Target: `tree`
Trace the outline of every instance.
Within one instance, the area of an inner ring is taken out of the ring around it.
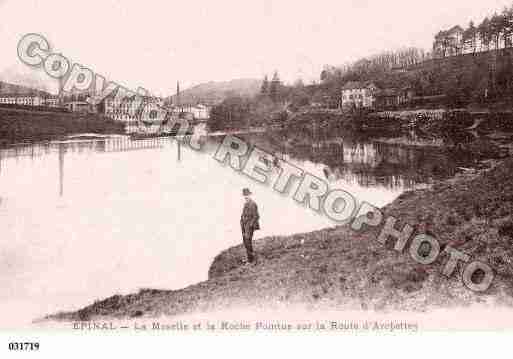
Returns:
[[[324,65],[322,71],[320,75],[320,79],[321,83],[326,83],[331,81],[334,80],[337,75],[337,68],[333,66],[329,65]]]
[[[433,53],[438,57],[446,57],[449,49],[450,41],[450,40],[446,31],[439,31],[439,32],[435,37],[435,41],[433,47]]]
[[[491,40],[491,35],[490,20],[486,17],[481,23],[478,27],[478,33],[481,44],[481,49],[485,48],[483,49],[489,50],[489,48]]]
[[[502,14],[502,22],[504,45],[505,48],[510,47],[512,46],[513,24],[513,7],[509,7],[511,8],[504,8]]]
[[[322,103],[324,99],[324,95],[322,91],[320,90],[318,90],[313,93],[311,101],[316,104],[320,104]]]
[[[491,41],[494,43],[496,51],[500,48],[500,40],[503,34],[504,29],[504,25],[503,18],[502,16],[496,13],[491,17],[489,28],[489,33]]]
[[[269,90],[269,83],[267,75],[265,75],[264,80],[262,82],[260,93],[263,95],[267,95]]]
[[[272,101],[278,101],[280,94],[281,82],[277,71],[275,71],[269,87],[269,95]]]
[[[293,86],[296,88],[304,88],[304,83],[302,79],[300,78],[295,81]]]
[[[293,111],[305,106],[309,105],[310,101],[310,97],[306,90],[304,85],[301,80],[297,80],[294,85],[290,90],[287,96],[287,100],[289,104],[288,108],[293,110]]]
[[[223,102],[212,108],[208,124],[209,128],[214,131],[227,129],[240,128],[247,126],[247,122],[249,118],[250,108],[249,102],[245,99],[239,96],[235,97],[231,97],[224,100]]]
[[[477,48],[477,43],[478,31],[476,27],[475,26],[473,21],[471,21],[468,28],[467,28],[463,34],[463,41],[464,47],[469,49],[474,53],[476,52]]]
[[[326,81],[328,80],[330,75],[328,71],[329,70],[323,69],[320,75],[320,79],[321,83]]]

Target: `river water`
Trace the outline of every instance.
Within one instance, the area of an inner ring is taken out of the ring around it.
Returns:
[[[219,252],[241,242],[239,220],[243,202],[240,191],[244,187],[250,187],[260,210],[262,231],[257,232],[256,238],[272,235],[282,235],[315,230],[336,224],[297,203],[292,198],[275,193],[270,186],[257,185],[253,180],[216,161],[213,156],[220,139],[210,138],[201,152],[182,145],[179,151],[175,139],[132,141],[126,138],[111,138],[100,140],[57,142],[44,145],[16,146],[0,150],[0,328],[27,325],[34,319],[61,310],[74,310],[111,295],[133,292],[141,288],[157,288],[176,289],[206,279],[209,266]],[[418,150],[338,138],[325,141],[316,141],[289,149],[267,143],[264,135],[246,137],[308,172],[327,180],[332,188],[345,189],[357,198],[382,207],[403,192],[454,174],[459,164],[447,154],[434,150]]]

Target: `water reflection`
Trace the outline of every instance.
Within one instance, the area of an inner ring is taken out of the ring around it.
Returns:
[[[272,152],[279,157],[294,161],[309,161],[323,166],[322,172],[325,179],[331,182],[341,181],[365,187],[381,186],[386,188],[403,190],[415,188],[416,185],[430,183],[434,181],[451,177],[457,172],[459,167],[471,166],[474,160],[469,157],[455,156],[450,152],[434,147],[426,148],[388,144],[365,139],[357,139],[347,136],[322,140],[307,138],[301,142],[285,141],[278,144],[264,134],[256,134],[245,138],[250,142]],[[175,140],[168,138],[159,138],[139,140],[132,140],[126,137],[107,139],[50,143],[27,146],[14,146],[10,148],[0,149],[0,176],[5,169],[5,161],[10,158],[20,159],[26,157],[33,159],[49,155],[54,152],[58,152],[59,188],[59,195],[64,196],[64,186],[65,158],[67,153],[108,153],[134,151],[145,149],[160,148]],[[181,150],[178,148],[177,157],[179,162]]]
[[[326,166],[323,170],[324,178],[331,182],[342,180],[348,183],[352,183],[365,187],[373,187],[380,186],[385,188],[406,190],[415,188],[416,186],[451,177],[457,172],[459,167],[473,166],[475,160],[469,156],[456,155],[440,147],[426,147],[390,144],[363,138],[354,138],[347,134],[336,138],[325,138],[321,140],[315,137],[291,138],[286,138],[279,141],[272,141],[263,136],[252,139],[255,144],[283,157],[312,162]]]
[[[18,145],[0,149],[0,176],[7,160],[14,159],[17,164],[24,158],[28,158],[35,160],[50,156],[57,151],[58,155],[58,178],[59,182],[58,191],[59,195],[63,197],[64,191],[65,157],[67,153],[74,153],[78,154],[91,153],[109,153],[135,151],[145,149],[151,149],[162,148],[164,144],[169,143],[174,140],[167,138],[152,138],[134,141],[124,135],[117,138],[108,138],[96,140],[69,141],[53,142],[30,145]]]
[[[64,156],[66,149],[66,148],[65,144],[59,144],[59,195],[63,197],[64,189]]]

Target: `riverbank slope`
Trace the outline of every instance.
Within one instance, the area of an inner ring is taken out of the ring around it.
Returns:
[[[405,193],[383,209],[384,215],[398,218],[397,229],[409,222],[420,233],[427,233],[436,237],[444,248],[449,245],[468,254],[472,259],[488,263],[496,273],[495,280],[486,292],[478,293],[467,289],[461,282],[461,267],[448,279],[440,273],[448,259],[448,255],[441,255],[433,265],[421,265],[413,261],[408,252],[400,253],[392,249],[393,243],[381,244],[376,240],[381,227],[355,232],[346,226],[330,228],[309,233],[259,239],[255,243],[258,265],[243,265],[241,259],[245,256],[243,246],[232,247],[217,255],[210,268],[208,280],[179,290],[144,289],[137,293],[123,296],[116,295],[76,311],[51,315],[44,319],[69,321],[114,318],[173,316],[196,313],[228,310],[232,308],[262,308],[270,310],[300,305],[310,309],[322,309],[425,310],[476,304],[513,305],[513,178],[513,159],[509,158],[490,169],[480,173],[460,175],[453,179],[437,183],[430,188]]]

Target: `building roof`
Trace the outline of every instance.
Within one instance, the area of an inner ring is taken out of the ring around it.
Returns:
[[[342,88],[342,90],[348,90],[361,89],[378,88],[372,83],[365,83],[357,81],[348,81]]]
[[[346,90],[359,89],[364,88],[362,83],[361,82],[353,81],[348,81],[342,88],[342,90]]]
[[[463,28],[461,26],[457,25],[453,27],[447,31],[447,34],[451,35],[452,34],[458,32],[464,32]]]
[[[15,97],[19,98],[34,97],[41,97],[42,99],[42,96],[37,94],[29,94],[11,93],[2,93],[4,94],[0,94],[0,97],[4,98],[5,97]]]

